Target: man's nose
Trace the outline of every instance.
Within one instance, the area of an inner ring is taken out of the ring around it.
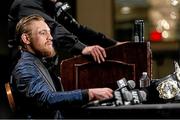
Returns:
[[[48,35],[48,39],[51,40],[53,39],[52,35],[49,33]]]

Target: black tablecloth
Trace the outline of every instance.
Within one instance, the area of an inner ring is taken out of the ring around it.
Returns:
[[[79,111],[78,110],[71,112],[74,114],[70,117],[74,118],[78,118],[91,119],[95,118],[98,119],[98,118],[105,119],[124,118],[123,119],[129,118],[127,119],[142,118],[151,118],[149,119],[158,118],[166,118],[171,119],[176,118],[180,118],[180,103],[167,103],[165,104],[144,104],[132,105],[114,106],[95,106],[86,108]]]

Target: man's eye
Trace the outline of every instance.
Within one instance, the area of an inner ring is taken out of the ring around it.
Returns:
[[[41,35],[46,35],[46,32],[40,32]]]

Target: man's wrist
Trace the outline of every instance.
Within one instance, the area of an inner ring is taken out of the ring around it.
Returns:
[[[79,52],[82,53],[82,51],[86,46],[86,45],[79,41],[74,45],[73,49],[74,47],[76,52],[75,53],[77,52],[78,54]]]
[[[89,102],[89,90],[88,89],[84,89],[83,91],[82,89],[82,94],[83,98],[86,103]]]
[[[90,90],[92,89],[88,89],[88,91],[89,101],[93,100],[94,99],[94,95],[92,91]]]

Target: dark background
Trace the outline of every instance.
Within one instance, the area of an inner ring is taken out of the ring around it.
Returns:
[[[6,1],[1,1],[0,14],[0,118],[5,118],[10,115],[10,109],[8,107],[7,100],[5,92],[5,88],[4,86],[5,84],[8,80],[9,79],[8,70],[9,61],[7,41],[7,15],[9,8],[9,3],[13,0],[10,0]]]

